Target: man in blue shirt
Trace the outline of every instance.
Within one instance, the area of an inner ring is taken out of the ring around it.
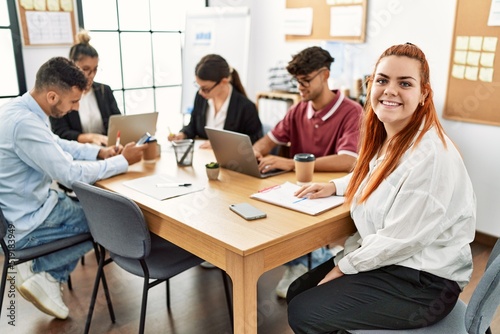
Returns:
[[[37,72],[34,89],[14,99],[0,109],[0,206],[8,223],[14,228],[15,249],[21,249],[88,232],[88,226],[80,203],[51,188],[51,184],[56,181],[70,188],[75,181],[93,183],[100,179],[126,172],[129,165],[140,161],[146,145],[136,146],[132,142],[124,147],[103,147],[61,139],[52,133],[48,116],[61,117],[73,110],[78,110],[80,98],[87,82],[84,74],[74,63],[64,57],[55,57],[43,64]],[[16,285],[20,294],[45,313],[61,319],[67,318],[69,311],[61,297],[60,283],[67,281],[69,274],[75,267],[79,258],[91,249],[91,245],[86,243],[17,266]]]

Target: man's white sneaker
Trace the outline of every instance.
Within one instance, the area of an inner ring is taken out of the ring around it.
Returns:
[[[206,269],[212,269],[217,268],[216,266],[209,262],[205,261],[201,263],[200,266]]]
[[[62,300],[61,282],[56,281],[51,275],[46,272],[41,272],[34,275],[29,279],[24,282],[20,288],[23,297],[34,304],[40,311],[60,319],[67,319],[69,312],[69,310]]]
[[[17,273],[15,276],[15,285],[18,290],[18,292],[20,288],[23,283],[34,275],[32,268],[33,261],[30,261],[32,260],[19,264],[15,266],[15,270]]]
[[[331,251],[332,256],[336,256],[340,251],[344,250],[344,247],[340,245],[337,245],[329,249],[330,253]]]
[[[291,266],[286,266],[287,268],[282,277],[276,288],[276,292],[279,298],[286,298],[287,291],[292,282],[307,272],[308,272],[308,268],[302,264]]]

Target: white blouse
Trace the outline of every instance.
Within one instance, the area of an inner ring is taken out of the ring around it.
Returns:
[[[469,281],[472,271],[472,257],[469,244],[474,240],[476,217],[476,199],[468,173],[459,153],[453,143],[446,137],[447,148],[445,148],[435,130],[431,129],[424,136],[418,146],[410,148],[403,156],[400,164],[380,185],[363,204],[356,204],[356,200],[365,186],[367,179],[363,181],[355,196],[351,209],[351,214],[358,231],[346,241],[344,253],[336,260],[341,271],[346,274],[353,274],[390,265],[399,265],[427,272],[437,276],[456,281],[462,289]],[[351,173],[343,178],[332,180],[337,188],[337,195],[343,195],[351,177]],[[377,167],[383,157],[370,162],[370,175]]]
[[[84,93],[81,98],[79,104],[79,111],[78,111],[82,127],[82,133],[97,133],[101,134],[105,133],[102,117],[98,106],[96,96],[92,87],[88,92]]]
[[[232,85],[229,85],[229,92],[227,97],[217,113],[215,113],[215,108],[213,99],[208,99],[208,108],[207,113],[206,126],[215,128],[219,129],[223,129],[227,116],[228,108],[233,89]]]

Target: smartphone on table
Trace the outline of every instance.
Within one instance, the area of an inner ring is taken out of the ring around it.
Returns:
[[[253,220],[267,217],[267,214],[264,212],[248,203],[240,203],[236,204],[233,204],[229,206],[230,210],[231,210],[240,216],[247,220]]]

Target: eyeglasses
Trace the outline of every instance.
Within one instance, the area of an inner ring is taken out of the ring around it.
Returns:
[[[93,74],[97,74],[98,70],[97,66],[96,68],[92,69],[93,68],[80,68],[87,76],[91,76]]]
[[[218,80],[213,86],[209,88],[201,87],[195,80],[193,83],[196,88],[202,92],[206,94],[209,94],[221,81],[222,80]]]
[[[323,68],[319,70],[315,75],[308,79],[299,79],[295,77],[292,77],[291,82],[297,86],[300,84],[302,87],[307,88],[310,86],[310,82],[316,78],[319,74],[325,70],[327,69],[325,68]]]

